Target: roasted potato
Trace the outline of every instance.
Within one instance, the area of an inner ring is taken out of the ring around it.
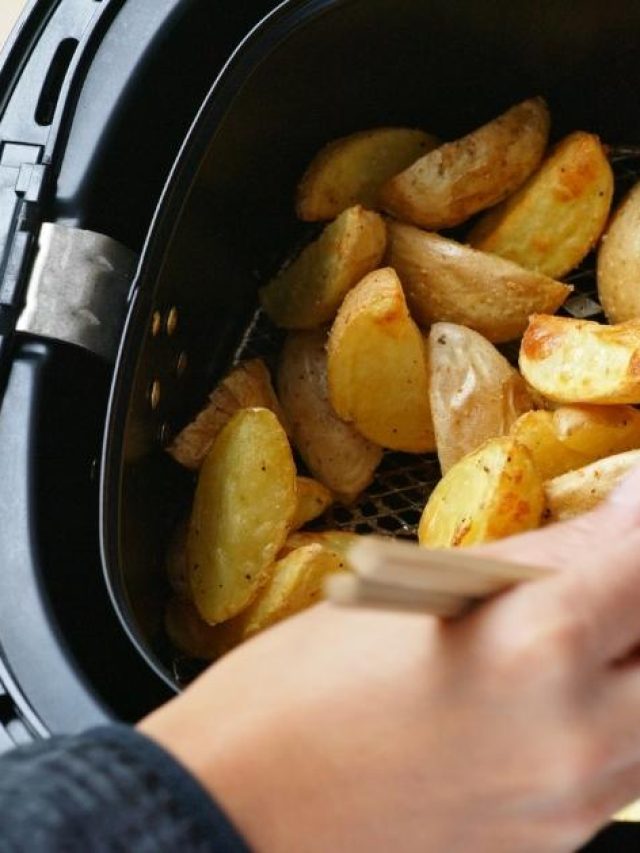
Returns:
[[[321,150],[313,160],[304,175],[298,188],[296,209],[298,217],[303,220],[312,221],[333,219],[349,207],[358,204],[375,210],[379,205],[379,190],[386,181],[409,166],[439,144],[436,138],[420,130],[394,127],[381,127],[352,134],[334,141]]]
[[[380,196],[384,208],[399,219],[433,230],[459,225],[475,213],[498,203],[520,187],[539,164],[547,144],[550,119],[545,102],[540,98],[533,98],[516,105],[497,118],[462,138],[434,149],[384,185]]]
[[[318,239],[306,247],[296,259],[260,291],[262,304],[269,317],[279,326],[289,329],[310,329],[332,320],[346,293],[365,275],[380,265],[386,246],[386,232],[384,220],[376,213],[354,206],[345,211],[333,222],[326,227]]]
[[[171,538],[165,561],[165,567],[167,580],[174,594],[179,598],[188,602],[191,598],[191,592],[186,549],[187,547],[188,521],[184,520],[178,524]]]
[[[589,511],[601,503],[631,470],[640,464],[640,450],[633,450],[602,459],[587,466],[555,478],[545,483],[544,488],[548,510],[548,518],[553,521],[563,521]]]
[[[523,379],[494,346],[478,333],[465,327],[449,323],[437,323],[432,326],[429,338],[430,392],[431,409],[440,466],[444,474],[457,461],[490,438],[507,434],[512,424],[522,413],[531,409],[533,404]]]
[[[347,295],[332,326],[328,341],[328,384],[330,401],[337,414],[370,440],[383,447],[410,452],[424,452],[436,448],[429,404],[429,381],[425,344],[420,331],[409,314],[401,284],[394,270],[386,268],[370,273]]]
[[[289,334],[281,354],[277,382],[281,402],[291,426],[294,444],[311,473],[333,493],[344,501],[351,501],[371,482],[382,457],[382,449],[366,439],[336,415],[329,401],[327,383],[326,333],[322,330]]]
[[[203,619],[210,624],[216,624],[234,616],[250,604],[270,577],[276,557],[287,537],[297,506],[295,466],[287,437],[276,416],[268,409],[253,408],[240,410],[223,429],[216,440],[201,469],[197,486],[187,540],[187,556],[193,601]]]
[[[612,326],[590,321],[540,314],[532,316],[521,344],[519,361],[522,374],[529,383],[547,398],[564,403],[584,403],[619,404],[640,402],[640,319]]]
[[[469,234],[468,241],[474,248],[499,255],[524,267],[554,278],[562,277],[577,265],[596,243],[606,224],[613,194],[614,182],[612,170],[600,140],[596,135],[576,131],[563,139],[541,166],[515,194],[483,216]]]
[[[468,546],[488,542],[538,527],[544,510],[544,493],[542,480],[526,447],[509,437],[493,438],[456,463],[439,482],[431,495],[420,520],[418,535],[421,546],[435,548]]]
[[[542,410],[526,412],[511,427],[510,436],[529,450],[535,465],[543,480],[547,480],[588,464],[592,460],[581,453],[571,448],[558,437],[554,421],[554,412]]]
[[[300,531],[290,534],[279,556],[285,556],[293,550],[314,544],[318,545],[336,554],[345,564],[342,568],[349,568],[347,556],[350,548],[362,537],[358,534],[340,530],[327,530],[323,531]]]
[[[536,312],[550,313],[556,311],[571,292],[571,287],[540,274],[522,268],[510,261],[472,249],[438,235],[398,223],[389,223],[389,246],[387,261],[397,272],[403,285],[412,314],[418,323],[428,326],[441,320],[470,327],[492,342],[504,342],[518,337],[525,330],[529,316]]]
[[[213,660],[230,646],[220,629],[225,626],[211,626],[204,621],[193,604],[179,597],[174,597],[168,602],[165,612],[165,627],[167,635],[175,647],[186,656],[206,660]]]
[[[324,513],[333,502],[333,497],[330,491],[321,483],[311,478],[298,476],[297,481],[297,506],[291,526],[293,530],[297,530]]]
[[[171,456],[182,465],[192,470],[198,470],[222,428],[239,409],[251,407],[261,407],[270,409],[277,415],[282,425],[287,429],[285,418],[272,386],[268,370],[261,359],[254,359],[239,364],[223,379],[210,396],[208,403],[195,419],[178,434],[168,449]]]
[[[587,405],[560,406],[553,413],[554,429],[560,441],[569,448],[584,455],[591,461],[635,449],[640,448],[640,411],[630,406],[620,405],[601,406]]]
[[[599,299],[610,323],[619,323],[640,317],[640,182],[629,192],[615,213],[600,246],[597,261],[597,279]]]
[[[344,569],[344,560],[334,551],[324,548],[318,544],[309,544],[296,549],[279,559],[275,566],[270,580],[250,606],[237,618],[241,625],[241,640],[247,639],[279,621],[303,610],[322,599],[323,583],[328,574]]]

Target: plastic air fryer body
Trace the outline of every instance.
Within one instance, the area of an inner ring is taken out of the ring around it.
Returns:
[[[576,128],[596,131],[610,144],[640,144],[639,79],[640,8],[632,3],[453,0],[292,0],[278,5],[262,0],[32,0],[0,61],[0,111],[0,749],[36,736],[74,731],[113,717],[132,721],[174,693],[179,682],[159,633],[163,592],[160,566],[169,524],[193,483],[162,452],[169,435],[189,417],[247,342],[267,355],[270,344],[255,325],[257,287],[306,233],[293,217],[292,200],[296,181],[310,158],[328,139],[381,123],[421,126],[447,139],[462,134],[522,98],[543,93],[550,103],[556,137]],[[636,849],[640,832],[633,826],[609,829],[589,849]]]
[[[132,721],[172,694],[130,644],[114,611],[104,583],[98,540],[100,460],[107,403],[119,333],[126,313],[129,287],[155,208],[174,159],[205,94],[232,48],[272,3],[186,0],[31,0],[0,57],[0,577],[0,749],[48,733],[73,732],[113,717]],[[98,315],[100,335],[67,322],[66,314],[88,307]],[[88,283],[100,296],[81,294],[86,303],[76,301],[76,292]],[[116,272],[104,278],[99,264]],[[57,307],[52,318],[47,308],[53,299]]]

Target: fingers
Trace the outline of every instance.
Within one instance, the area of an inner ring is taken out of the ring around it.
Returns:
[[[532,610],[530,618],[565,627],[565,631],[579,651],[599,663],[620,659],[640,642],[640,468],[633,471],[604,504],[594,511],[566,522],[477,548],[476,552],[531,564],[545,566],[562,570],[558,577],[536,583],[537,589],[529,594]]]

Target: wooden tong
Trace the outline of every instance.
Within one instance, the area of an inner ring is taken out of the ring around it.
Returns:
[[[326,597],[334,603],[347,606],[372,607],[430,614],[445,618],[460,616],[476,603],[522,582],[540,579],[551,574],[552,570],[475,555],[463,550],[430,550],[411,543],[367,535],[349,550],[348,558],[354,572],[329,576],[326,583]]]

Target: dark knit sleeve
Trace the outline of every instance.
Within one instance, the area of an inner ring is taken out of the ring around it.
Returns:
[[[95,853],[116,851],[123,853],[149,853],[207,851],[218,853],[245,853],[248,849],[226,816],[194,778],[153,741],[126,726],[109,726],[71,737],[58,737],[15,750],[0,757],[0,850],[5,853]]]

